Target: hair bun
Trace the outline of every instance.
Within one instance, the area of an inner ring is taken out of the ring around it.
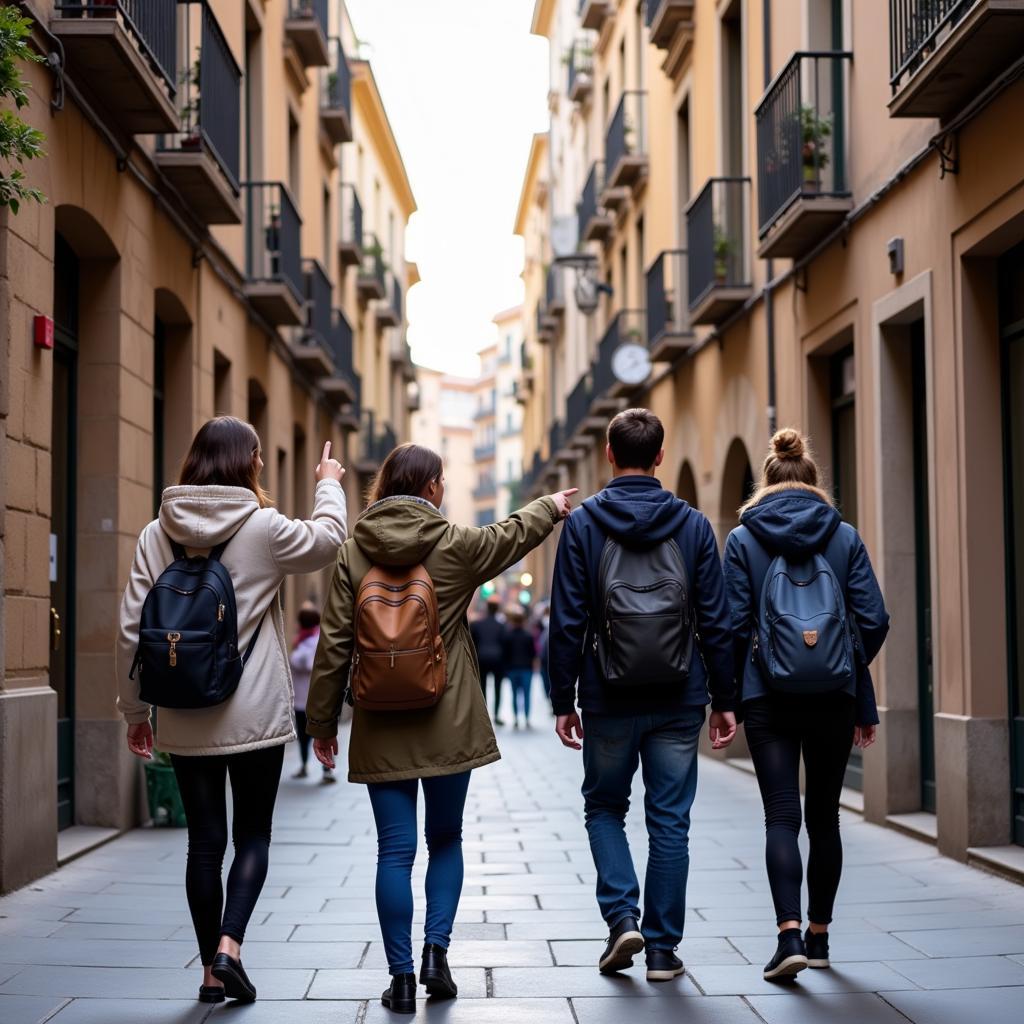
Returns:
[[[792,428],[785,428],[776,432],[772,439],[772,449],[776,458],[782,460],[797,460],[803,458],[806,453],[806,447],[804,439],[798,431]]]

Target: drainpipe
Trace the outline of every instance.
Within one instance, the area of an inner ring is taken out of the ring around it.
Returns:
[[[767,282],[764,292],[766,327],[767,379],[768,400],[767,415],[769,434],[773,435],[777,427],[776,376],[775,355],[775,326],[772,282],[774,278],[773,261],[769,258],[766,262],[766,274]],[[763,70],[764,86],[767,90],[771,80],[771,0],[763,0]]]

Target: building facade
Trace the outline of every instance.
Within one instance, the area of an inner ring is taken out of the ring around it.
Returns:
[[[474,435],[473,462],[476,478],[472,494],[474,502],[474,525],[480,526],[495,522],[498,496],[497,463],[497,426],[498,404],[497,391],[498,345],[492,342],[479,351],[481,373],[476,383],[476,405],[474,411]]]
[[[532,493],[571,483],[591,492],[607,479],[602,430],[613,411],[634,403],[650,406],[667,424],[663,483],[707,514],[724,544],[776,424],[800,426],[811,435],[837,502],[865,538],[893,615],[892,632],[874,670],[882,722],[877,745],[852,762],[848,783],[861,789],[867,818],[932,835],[941,852],[1011,870],[1013,844],[1024,844],[1024,346],[1024,139],[1004,129],[1024,117],[1024,3],[977,0],[796,0],[792,5],[760,0],[537,0],[532,31],[551,40],[551,126],[544,153],[530,160],[517,227],[527,242],[524,486]],[[572,306],[594,307],[576,336],[539,287],[530,260],[563,267]],[[568,247],[562,219],[568,212],[576,196],[576,230]],[[534,563],[538,580],[550,578],[545,553]],[[649,369],[633,349],[645,344]]]
[[[14,889],[57,865],[59,831],[74,825],[128,828],[146,817],[142,767],[128,754],[115,706],[114,648],[120,598],[141,529],[154,515],[198,425],[216,413],[229,413],[253,421],[261,437],[267,489],[285,514],[302,515],[311,509],[314,468],[325,440],[349,470],[344,483],[353,516],[382,455],[409,432],[411,363],[405,337],[404,294],[418,278],[404,251],[404,228],[416,205],[369,63],[362,59],[343,4],[324,0],[155,0],[78,5],[36,0],[23,4],[35,21],[32,43],[50,62],[25,68],[33,101],[21,115],[46,133],[47,157],[25,169],[49,201],[0,214],[0,637],[0,892]],[[323,596],[325,578],[292,580],[282,595],[287,611],[307,596]],[[37,317],[53,327],[53,349],[33,345]]]
[[[522,370],[522,312],[520,306],[498,313],[494,320],[498,334],[495,380],[495,459],[497,486],[495,514],[497,520],[503,519],[520,506],[518,488],[522,473],[523,452],[522,439],[522,409],[517,400],[517,386]]]

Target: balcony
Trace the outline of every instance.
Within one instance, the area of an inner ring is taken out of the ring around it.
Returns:
[[[580,22],[583,28],[599,31],[603,27],[605,22],[614,12],[615,4],[610,0],[579,0],[579,9]]]
[[[164,176],[174,187],[196,218],[203,224],[240,224],[242,219],[239,178],[240,172],[241,84],[242,75],[218,22],[206,0],[184,3],[183,34],[188,43],[187,64],[180,77],[181,126],[178,133],[159,135],[154,159]],[[199,17],[192,16],[198,8]]]
[[[845,218],[853,206],[846,173],[846,63],[853,55],[847,52],[803,52],[795,54],[769,87],[755,113],[757,129],[759,256],[800,258]]]
[[[694,343],[687,298],[687,253],[683,250],[669,250],[661,252],[646,274],[647,315],[647,343],[652,361],[670,361],[679,353],[687,350]]]
[[[753,292],[747,246],[747,226],[749,222],[749,195],[751,182],[749,178],[710,178],[700,193],[687,208],[688,265],[687,270],[690,318],[692,324],[718,324],[746,302]]]
[[[375,312],[378,325],[386,327],[396,327],[402,325],[404,318],[403,293],[401,285],[396,275],[391,272],[385,272],[385,301],[377,306]]]
[[[245,195],[246,251],[246,282],[243,290],[252,307],[274,326],[298,326],[304,322],[304,279],[301,266],[300,247],[301,221],[286,186],[277,182],[253,182],[243,184]]]
[[[326,346],[330,352],[333,365],[332,371],[319,379],[318,383],[322,391],[330,398],[339,403],[357,405],[360,391],[359,378],[354,369],[353,356],[354,348],[352,327],[342,310],[334,309],[330,319],[329,331],[326,336]]]
[[[329,40],[330,62],[326,70],[321,70],[320,89],[320,123],[322,129],[332,144],[336,146],[353,140],[351,105],[351,74],[341,38],[333,37]]]
[[[613,227],[613,218],[603,204],[604,182],[604,163],[597,160],[593,165],[587,178],[578,207],[578,229],[580,242],[595,241],[605,241],[609,236]]]
[[[473,453],[474,462],[485,462],[495,460],[496,448],[495,442],[491,440],[480,445],[474,446]]]
[[[646,0],[646,21],[650,36],[650,42],[660,49],[669,50],[674,46],[677,32],[681,29],[689,34],[692,41],[694,9],[694,0]]]
[[[564,269],[559,264],[553,264],[547,269],[545,290],[546,310],[549,316],[560,317],[564,315],[566,302],[565,275]]]
[[[479,480],[478,484],[474,488],[472,492],[473,498],[478,501],[491,499],[495,497],[497,492],[497,485],[495,480],[490,477],[486,477]],[[487,521],[491,521],[494,516],[489,516]]]
[[[613,198],[618,189],[635,189],[646,180],[649,166],[646,124],[646,93],[642,91],[627,91],[622,96],[610,123],[605,139],[605,167],[607,171],[604,193],[604,205],[614,205]]]
[[[496,413],[496,401],[493,397],[480,402],[475,410],[472,417],[476,421],[495,417]]]
[[[646,310],[621,310],[612,320],[600,342],[592,368],[593,382],[591,413],[596,416],[606,417],[621,410],[624,405],[623,398],[641,386],[643,382],[629,386],[618,379],[613,370],[613,359],[616,351],[624,344],[639,344],[646,348],[647,336]]]
[[[388,424],[378,420],[373,410],[365,409],[360,412],[359,445],[356,457],[356,470],[362,474],[367,475],[376,473],[387,456],[396,446],[397,440],[393,429]]]
[[[328,44],[328,0],[289,0],[289,8],[285,23],[285,38],[290,42],[304,67],[321,66],[329,66],[330,54]]]
[[[391,341],[389,350],[391,363],[399,368],[404,379],[408,384],[416,380],[416,369],[412,359],[410,344],[402,331],[393,331],[391,337]]]
[[[584,105],[589,101],[593,90],[593,69],[594,57],[593,40],[579,39],[573,43],[567,54],[568,77],[567,90],[570,99],[573,103]]]
[[[536,339],[541,344],[545,344],[553,340],[557,334],[558,320],[549,314],[542,299],[537,303],[535,315],[536,329]]]
[[[607,429],[607,418],[591,413],[595,398],[591,368],[582,374],[566,400],[566,409],[565,430],[571,446],[587,449],[591,446],[591,435],[600,435]]]
[[[890,82],[893,95],[888,107],[892,117],[936,117],[947,119],[960,111],[1024,53],[1024,0],[889,0]]]
[[[357,289],[360,300],[366,302],[385,298],[387,285],[386,280],[386,271],[383,250],[375,235],[367,234],[357,278]]]
[[[300,339],[291,345],[292,354],[297,363],[314,377],[326,377],[333,374],[335,366],[329,340],[332,330],[332,285],[322,265],[316,260],[303,260],[303,267],[306,320],[305,329]]]
[[[125,134],[152,134],[178,130],[179,119],[176,107],[177,35],[177,0],[58,0],[48,27],[61,43],[67,65],[76,75],[76,80],[86,82],[90,95],[96,98]]]
[[[339,257],[343,267],[360,265],[363,258],[363,212],[355,185],[342,183],[339,195],[340,222],[339,229]]]

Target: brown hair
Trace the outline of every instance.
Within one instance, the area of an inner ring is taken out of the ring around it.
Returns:
[[[756,490],[740,509],[740,514],[758,503],[765,494],[771,491],[792,487],[811,490],[831,504],[831,498],[820,486],[819,471],[808,439],[794,428],[782,428],[775,433],[771,440],[769,450],[762,467],[762,478]]]
[[[261,486],[256,467],[256,457],[261,447],[257,432],[251,424],[230,416],[220,416],[209,420],[199,429],[183,462],[178,481],[180,485],[204,486],[215,485],[245,488],[255,493],[261,508],[271,504],[271,500]]]
[[[642,408],[631,408],[618,413],[609,423],[607,437],[616,466],[622,469],[648,469],[653,466],[664,441],[664,428],[659,418],[650,410]]]
[[[385,459],[373,482],[368,499],[370,504],[385,498],[401,495],[420,496],[429,483],[439,481],[443,472],[443,463],[441,457],[429,448],[411,443],[406,443],[394,448]]]

